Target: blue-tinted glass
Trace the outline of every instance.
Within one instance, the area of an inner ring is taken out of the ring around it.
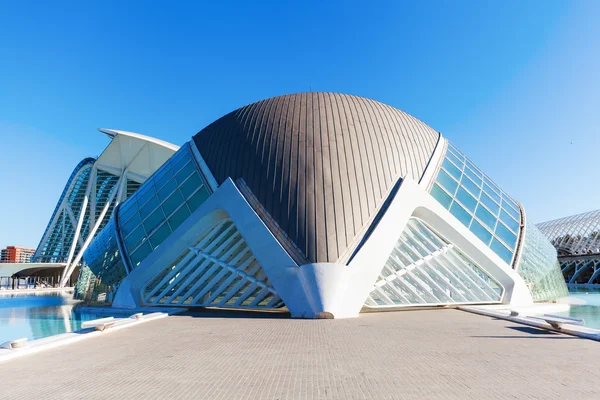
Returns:
[[[495,192],[490,186],[484,183],[484,187],[483,188],[486,193],[493,199],[498,203],[502,202],[501,201],[500,195]]]
[[[477,166],[474,164],[468,159],[466,161],[467,166],[471,169],[474,174],[475,174],[481,179],[483,175]]]
[[[466,226],[468,227],[470,223],[472,218],[471,216],[465,209],[455,202],[454,202],[450,208],[450,212],[462,223]]]
[[[436,184],[434,184],[430,192],[433,197],[443,206],[447,209],[449,208],[452,201],[452,198],[442,189]]]
[[[187,163],[191,160],[191,157],[190,157],[188,152],[184,152],[186,153],[182,153],[182,157],[180,159],[176,160],[173,161],[173,167],[172,167],[175,174]]]
[[[491,243],[490,248],[498,255],[508,264],[510,264],[512,257],[512,252],[503,245],[496,239],[494,238]]]
[[[520,209],[516,202],[507,195],[504,193],[502,197],[503,201],[505,201],[510,205],[511,205],[513,209],[518,211]]]
[[[500,219],[511,229],[516,233],[519,229],[519,222],[516,221],[511,217],[503,210],[501,210],[500,215]]]
[[[121,235],[124,237],[128,235],[136,228],[141,222],[141,219],[139,213],[135,213],[126,223],[121,226]]]
[[[149,199],[145,205],[140,208],[140,214],[142,218],[142,219],[146,217],[158,206],[159,202],[158,198],[155,196]]]
[[[136,251],[132,253],[130,257],[132,264],[134,268],[138,266],[150,253],[152,249],[148,241],[145,241]]]
[[[129,201],[125,201],[121,206],[119,209],[119,222],[123,223],[127,221],[131,216],[133,213],[137,211],[137,206],[135,200],[131,200]]]
[[[446,157],[450,159],[454,164],[460,168],[462,168],[463,162],[453,154],[451,152],[447,152],[446,155]]]
[[[192,212],[196,210],[210,195],[207,189],[204,186],[201,188],[193,195],[188,199],[187,203],[189,207]]]
[[[500,209],[500,206],[497,204],[484,192],[481,196],[480,198],[480,202],[484,204],[493,214],[497,216]]]
[[[458,186],[458,183],[448,175],[445,171],[440,169],[440,170],[437,177],[437,182],[444,188],[453,196]]]
[[[460,178],[462,174],[461,170],[453,164],[447,159],[444,159],[442,165],[446,171],[456,178],[456,180],[460,180]]]
[[[503,200],[502,204],[502,208],[507,211],[510,215],[512,215],[515,219],[520,220],[520,213],[512,208],[507,202]]]
[[[165,223],[150,236],[149,240],[153,249],[155,249],[170,235],[171,231],[169,226],[170,225]]]
[[[477,205],[477,200],[470,195],[464,188],[460,187],[459,188],[456,197],[465,208],[473,212],[474,212],[475,208]]]
[[[157,190],[160,190],[174,175],[174,174],[171,168],[165,168],[164,173],[161,177],[154,179],[154,184]]]
[[[190,216],[190,212],[187,206],[188,205],[184,205],[176,211],[168,220],[172,230],[174,230],[178,227]]]
[[[176,189],[178,185],[178,184],[175,179],[172,179],[167,183],[159,190],[158,195],[161,201],[165,201]]]
[[[476,198],[479,196],[481,190],[480,189],[474,182],[465,175],[464,174],[461,180],[461,185],[464,187]]]
[[[486,176],[484,174],[484,180],[485,184],[486,184],[494,190],[497,194],[501,194],[502,191],[501,190],[493,181]]]
[[[469,168],[465,168],[464,172],[477,186],[481,187],[482,183],[482,179]]]
[[[480,204],[477,208],[476,214],[475,214],[479,219],[482,222],[486,225],[493,230],[495,226],[496,220],[496,218],[488,211],[483,207]]]
[[[182,204],[184,203],[184,199],[178,189],[162,204],[162,207],[164,211],[167,216],[171,214],[174,210]]]
[[[456,157],[461,160],[462,160],[465,158],[460,151],[451,144],[449,143],[447,148],[448,152],[450,152]]]
[[[515,246],[516,242],[516,235],[513,233],[501,223],[498,223],[496,227],[495,235],[498,237],[506,244],[512,249]]]
[[[137,198],[138,207],[142,207],[156,192],[151,182],[147,182],[138,190],[139,196],[136,196]]]
[[[176,175],[176,178],[179,183],[180,184],[184,182],[196,169],[193,163],[191,161],[185,165]]]
[[[180,186],[180,190],[185,198],[187,198],[197,189],[201,186],[202,186],[202,181],[197,172],[195,172]]]
[[[140,225],[126,238],[125,239],[125,245],[129,251],[130,250],[133,249],[145,236],[145,231],[142,225]]]
[[[144,220],[143,224],[147,232],[149,233],[162,222],[165,218],[165,217],[162,210],[159,206],[155,211],[150,214],[146,220]]]
[[[492,233],[482,226],[478,221],[474,220],[473,221],[470,228],[470,229],[482,242],[489,246],[490,241],[492,238]]]

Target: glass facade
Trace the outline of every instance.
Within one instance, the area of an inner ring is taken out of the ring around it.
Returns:
[[[121,282],[125,277],[127,273],[120,254],[117,242],[117,234],[114,223],[113,217],[107,225],[86,250],[84,254],[85,264],[80,272],[79,278],[75,290],[75,298],[84,300],[88,303],[111,303],[114,296]]]
[[[520,208],[516,202],[502,190],[486,175],[457,149],[449,141],[446,153],[434,183],[431,188],[430,193],[438,202],[452,213],[455,217],[507,263],[511,264],[517,244],[521,218]]]
[[[527,284],[533,297],[534,301],[548,301],[567,296],[568,291],[556,257],[556,250],[539,229],[534,224],[528,223],[526,227],[521,257],[517,269],[517,271]]]
[[[365,304],[372,308],[417,305],[465,304],[474,303],[497,303],[501,301],[504,289],[476,264],[470,260],[457,248],[443,239],[420,219],[411,218],[384,266],[376,283]]]
[[[135,268],[155,249],[209,197],[210,193],[193,157],[189,143],[186,143],[138,189],[132,197],[123,203],[118,213],[119,228],[131,267]]]
[[[210,306],[226,308],[275,308],[282,307],[283,303],[240,233],[230,219],[223,219],[207,230],[193,247],[187,249],[175,260],[168,265],[143,288],[142,295],[145,304],[169,306]]]

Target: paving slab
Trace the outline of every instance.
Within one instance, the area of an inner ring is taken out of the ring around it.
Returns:
[[[363,314],[357,319],[333,320],[296,320],[276,315],[216,312],[189,313],[172,316],[68,345],[23,357],[0,364],[0,399],[94,399],[107,398],[130,399],[421,399],[600,399],[599,343],[457,310],[425,310]]]

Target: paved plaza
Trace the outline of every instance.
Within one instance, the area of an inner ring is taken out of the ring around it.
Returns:
[[[179,398],[206,399],[414,399],[428,398],[449,399],[600,399],[600,371],[597,367],[600,356],[600,343],[574,337],[542,331],[509,322],[456,310],[421,311],[361,314],[360,318],[340,320],[295,320],[273,316],[226,313],[200,313],[172,316],[10,361],[0,364],[0,399],[73,399],[118,398],[168,399]]]

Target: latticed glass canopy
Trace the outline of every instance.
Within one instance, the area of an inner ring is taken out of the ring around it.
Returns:
[[[579,255],[600,253],[600,210],[597,210],[580,214],[554,220],[538,224],[538,227],[551,242],[557,250],[559,256],[564,255]]]

